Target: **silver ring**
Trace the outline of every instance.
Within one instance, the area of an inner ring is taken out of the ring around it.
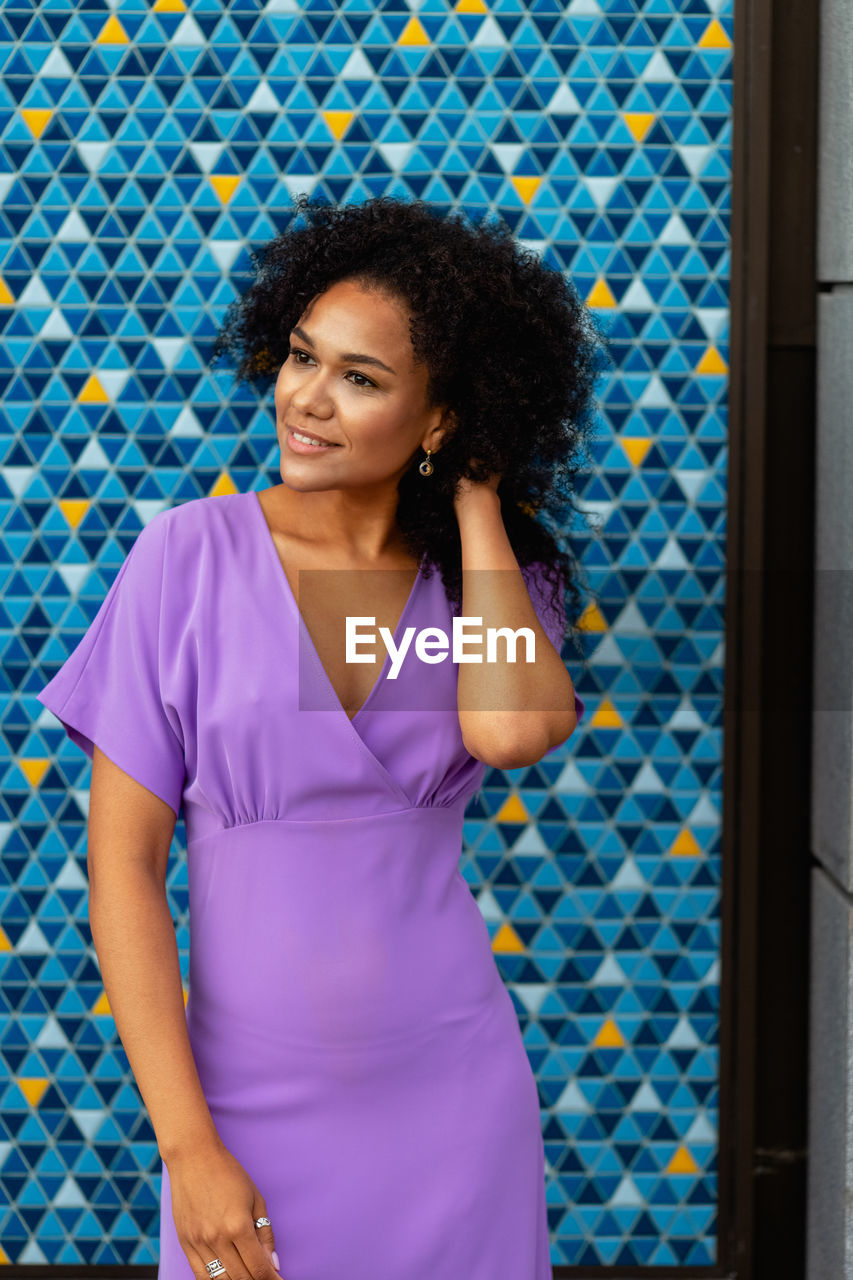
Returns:
[[[215,1257],[215,1259],[205,1264],[208,1273],[212,1278],[220,1275],[225,1274],[226,1270],[222,1264],[221,1259]]]
[[[271,1220],[267,1217],[260,1217],[254,1221],[255,1228],[263,1226],[271,1225]]]

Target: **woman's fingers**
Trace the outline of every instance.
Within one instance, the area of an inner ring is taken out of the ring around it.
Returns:
[[[253,1218],[267,1215],[257,1212],[244,1228],[234,1235],[233,1243],[246,1270],[245,1275],[238,1277],[232,1277],[232,1280],[281,1280],[271,1258],[272,1249],[265,1246],[258,1235],[262,1231],[270,1231],[269,1227],[255,1228]]]
[[[220,1257],[228,1273],[227,1280],[274,1280],[276,1273],[268,1253],[259,1242],[254,1226],[249,1222],[248,1227],[232,1232],[231,1239],[223,1240],[217,1253],[213,1255]]]
[[[206,1262],[218,1257],[227,1274],[218,1278],[218,1280],[249,1280],[250,1275],[245,1266],[239,1252],[235,1247],[233,1241],[228,1238],[225,1232],[218,1238],[211,1240],[208,1245],[209,1257]]]
[[[271,1251],[259,1240],[258,1231],[251,1220],[239,1230],[224,1228],[220,1234],[206,1242],[203,1258],[199,1257],[200,1266],[196,1266],[190,1258],[196,1280],[211,1280],[205,1264],[218,1258],[227,1273],[218,1280],[282,1280],[272,1262]]]
[[[256,1234],[262,1245],[270,1255],[273,1267],[278,1274],[280,1269],[278,1257],[275,1251],[275,1241],[273,1229],[271,1223],[255,1227]],[[252,1208],[253,1222],[269,1217],[264,1199],[258,1191]]]
[[[182,1245],[192,1270],[195,1280],[211,1280],[210,1274],[205,1264],[213,1261],[217,1254],[210,1252],[203,1246],[200,1254],[194,1246],[185,1241]],[[217,1277],[212,1280],[229,1280],[227,1274]]]

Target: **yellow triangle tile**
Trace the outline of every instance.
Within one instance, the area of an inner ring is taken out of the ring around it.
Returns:
[[[10,1257],[6,1253],[1,1244],[0,1247],[0,1265],[7,1264],[11,1262]]]
[[[418,45],[429,44],[430,40],[423,26],[420,22],[417,17],[413,16],[409,20],[398,39],[398,43],[402,45]]]
[[[615,307],[616,303],[615,297],[604,279],[598,279],[586,299],[588,305],[594,307]]]
[[[26,123],[35,137],[39,138],[49,122],[53,114],[52,109],[22,108],[22,115]]]
[[[685,1146],[681,1146],[675,1153],[666,1168],[666,1172],[671,1173],[695,1173],[699,1172],[699,1167],[689,1151]]]
[[[627,456],[634,466],[640,466],[650,450],[652,443],[651,439],[644,437],[640,438],[619,436],[618,440]]]
[[[654,113],[623,113],[623,118],[632,135],[636,141],[642,141],[650,129],[656,117]]]
[[[605,697],[593,714],[590,720],[591,725],[598,728],[621,728],[624,722],[610,699]]]
[[[59,508],[71,528],[76,529],[90,508],[91,502],[87,499],[62,499],[57,502]]]
[[[31,1106],[36,1106],[39,1102],[47,1089],[50,1082],[49,1078],[35,1078],[19,1077],[16,1081],[20,1090]]]
[[[223,203],[227,203],[230,199],[237,187],[240,181],[240,175],[211,175],[210,178],[211,183],[218,196]]]
[[[725,375],[728,371],[728,367],[720,355],[715,346],[711,345],[705,353],[696,369],[697,374]]]
[[[669,851],[671,855],[678,856],[688,856],[692,857],[701,856],[701,849],[692,833],[689,829],[684,828],[670,847]]]
[[[496,816],[496,821],[525,823],[531,820],[530,814],[517,794],[510,794],[499,810]]]
[[[598,605],[594,602],[590,602],[583,611],[578,623],[578,629],[593,633],[603,633],[607,628],[606,621]]]
[[[79,403],[108,403],[109,397],[105,389],[98,379],[96,375],[92,374],[89,378],[78,396]]]
[[[103,990],[95,1004],[92,1008],[91,1012],[96,1015],[111,1015],[111,1007],[105,990]]]
[[[504,922],[495,935],[492,941],[492,952],[511,953],[519,953],[525,950],[524,945],[514,930],[508,923]]]
[[[2,928],[0,928],[0,951],[8,951],[12,950],[12,943],[8,936]]]
[[[15,300],[11,292],[2,277],[0,277],[0,305],[13,305]]]
[[[220,496],[226,494],[232,494],[238,492],[237,488],[232,478],[228,472],[222,472],[210,492],[210,496]]]
[[[538,189],[541,184],[542,178],[538,176],[522,176],[510,175],[510,179],[518,195],[525,203],[529,203],[535,195]]]
[[[592,1042],[595,1046],[611,1048],[624,1046],[626,1041],[613,1018],[607,1018],[599,1029]]]
[[[326,124],[332,134],[337,140],[341,139],[351,123],[355,113],[353,110],[329,110],[322,113]]]
[[[488,13],[489,11],[487,6],[483,0],[458,0],[455,6],[455,11],[461,13]]]
[[[50,766],[50,760],[41,758],[27,758],[19,760],[19,766],[29,782],[31,786],[37,786],[41,781]]]
[[[715,18],[711,21],[698,42],[698,47],[703,48],[730,48],[732,43],[718,19]]]
[[[157,12],[183,12],[187,9],[184,0],[156,0],[152,7],[152,11]]]
[[[130,42],[128,36],[118,18],[113,14],[105,24],[97,38],[97,43],[126,44]]]

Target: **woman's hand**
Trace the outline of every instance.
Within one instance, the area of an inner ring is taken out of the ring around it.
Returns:
[[[272,1260],[275,1245],[272,1226],[254,1227],[255,1219],[268,1215],[264,1199],[244,1168],[222,1143],[212,1148],[195,1149],[169,1161],[167,1169],[171,1190],[172,1212],[179,1240],[197,1280],[211,1280],[205,1264],[218,1257],[228,1274],[220,1280],[282,1280]]]
[[[502,475],[498,470],[490,473],[485,481],[478,482],[466,477],[462,477],[458,480],[454,494],[453,502],[456,513],[474,496],[474,501],[479,500],[479,496],[486,490],[496,494]]]

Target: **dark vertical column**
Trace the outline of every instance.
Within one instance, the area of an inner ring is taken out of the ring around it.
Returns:
[[[801,1280],[805,1273],[807,1142],[810,764],[813,573],[815,389],[815,264],[818,5],[812,0],[736,0],[731,313],[730,445],[724,803],[723,1028],[721,1163],[721,1224],[726,1226],[719,1260],[742,1280]]]

